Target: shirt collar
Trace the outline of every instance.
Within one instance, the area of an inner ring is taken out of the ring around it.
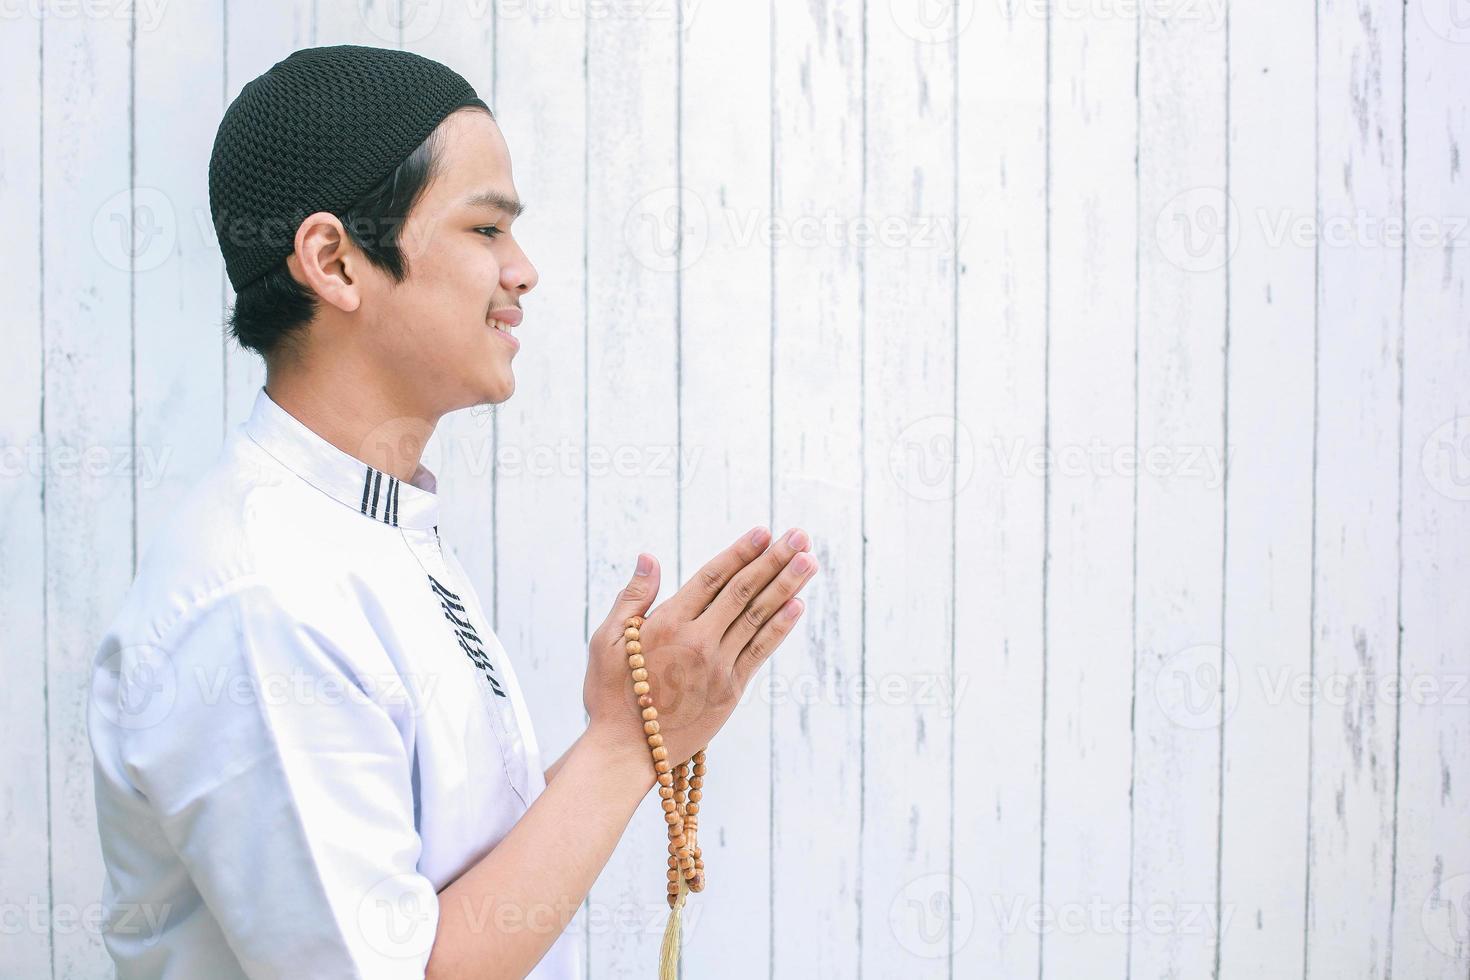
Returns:
[[[332,445],[276,403],[262,385],[258,390],[250,416],[244,424],[245,433],[266,452],[317,489],[359,512],[364,518],[393,526],[426,529],[437,526],[439,501],[436,475],[420,462],[411,482],[405,483]]]

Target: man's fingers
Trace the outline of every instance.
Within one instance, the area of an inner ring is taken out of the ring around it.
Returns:
[[[652,555],[640,553],[635,564],[634,571],[629,581],[619,593],[605,622],[605,629],[621,631],[623,622],[631,616],[644,615],[658,591],[660,572],[659,564]]]
[[[776,577],[734,619],[724,634],[724,644],[730,649],[741,651],[774,614],[790,599],[798,593],[817,571],[817,560],[807,552],[797,552]]]
[[[698,618],[700,622],[720,636],[725,634],[734,620],[786,566],[796,553],[807,550],[811,544],[809,536],[799,528],[793,528],[778,541],[774,543],[756,560],[751,562],[733,576]]]
[[[764,526],[758,526],[745,534],[703,566],[677,592],[655,608],[654,614],[671,616],[677,620],[691,620],[699,616],[720,591],[738,572],[760,556],[770,534]]]
[[[798,620],[804,608],[803,600],[793,597],[786,602],[773,617],[766,622],[737,657],[732,671],[737,691],[744,691],[755,674],[780,644],[787,637]]]

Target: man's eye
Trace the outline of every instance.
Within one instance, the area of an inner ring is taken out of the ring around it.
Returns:
[[[501,230],[494,226],[487,226],[474,229],[476,231],[481,233],[490,238],[494,238],[502,234]]]

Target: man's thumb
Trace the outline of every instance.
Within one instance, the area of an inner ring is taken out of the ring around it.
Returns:
[[[615,604],[611,618],[620,624],[627,618],[636,615],[645,615],[657,593],[659,582],[659,565],[654,557],[645,553],[639,553],[634,574],[625,588],[621,591]]]

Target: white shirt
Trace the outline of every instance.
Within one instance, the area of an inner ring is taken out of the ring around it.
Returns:
[[[412,482],[404,484],[331,445],[275,403],[261,387],[249,419],[231,430],[219,460],[193,489],[145,555],[130,591],[95,654],[88,722],[105,877],[104,941],[122,980],[134,978],[422,977],[438,923],[437,893],[498,844],[545,786],[542,761],[514,671],[453,551],[439,544],[436,476],[420,464]],[[549,980],[579,977],[578,934],[569,928],[529,976]]]

